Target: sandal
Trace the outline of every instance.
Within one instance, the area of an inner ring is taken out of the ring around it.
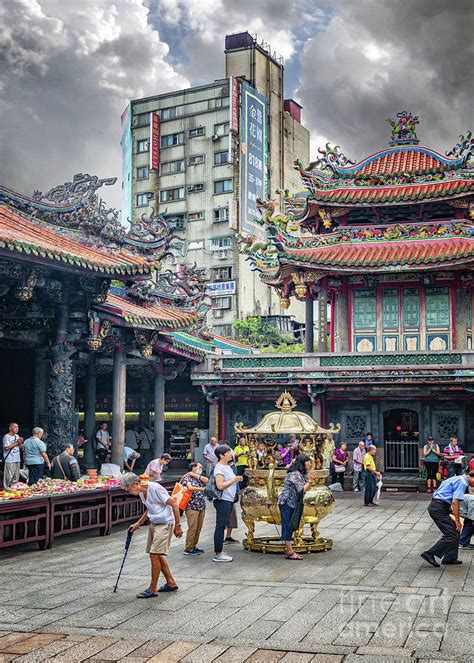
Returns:
[[[153,598],[158,596],[158,594],[152,591],[152,590],[148,588],[143,591],[136,596],[138,597],[136,598],[143,599]]]
[[[172,586],[167,583],[164,584],[164,585],[160,587],[158,591],[159,593],[166,592],[172,592],[178,590],[178,586]]]
[[[302,560],[303,558],[302,556],[296,553],[290,554],[286,553],[285,555],[285,559],[290,560]]]

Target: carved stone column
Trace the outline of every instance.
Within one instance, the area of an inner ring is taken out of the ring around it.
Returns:
[[[35,351],[34,394],[33,417],[33,426],[41,426],[46,425],[47,421],[44,421],[47,411],[48,372],[49,370],[47,351],[44,347]]]
[[[118,465],[123,469],[123,452],[125,436],[125,419],[126,397],[126,352],[121,344],[115,350],[114,354],[113,375],[112,415],[112,463]]]
[[[145,373],[142,377],[140,385],[140,393],[139,416],[139,429],[140,431],[149,426],[150,421],[150,383],[149,376]]]
[[[219,438],[219,426],[218,415],[219,411],[218,404],[218,399],[208,399],[209,403],[209,438],[214,437]]]
[[[306,296],[305,305],[305,352],[310,353],[314,352],[314,303],[313,298],[311,292],[308,292]]]
[[[66,442],[73,442],[74,424],[73,385],[74,376],[73,369],[73,363],[71,359],[74,349],[58,343],[51,349],[50,360],[48,398],[48,416],[46,425],[48,454],[51,459],[61,451],[61,446]]]
[[[165,382],[163,365],[161,361],[155,365],[154,390],[154,458],[158,458],[164,451],[164,422],[165,400]]]
[[[84,434],[87,441],[84,453],[84,462],[87,469],[95,468],[94,443],[96,428],[96,422],[95,418],[96,406],[96,358],[94,352],[90,352],[87,368],[85,387],[85,405],[84,428]]]

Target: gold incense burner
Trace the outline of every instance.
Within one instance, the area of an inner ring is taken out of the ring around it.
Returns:
[[[278,459],[277,445],[280,437],[295,434],[300,438],[299,452],[306,454],[312,458],[316,476],[310,489],[304,496],[304,508],[299,530],[294,533],[293,548],[298,552],[328,551],[332,546],[332,540],[322,538],[318,531],[319,522],[333,510],[334,497],[324,482],[329,473],[326,468],[334,450],[333,435],[339,432],[340,426],[330,425],[329,429],[323,429],[309,415],[295,410],[296,400],[287,392],[283,392],[276,402],[278,410],[267,414],[254,428],[245,428],[242,423],[234,424],[238,437],[245,437],[250,450],[249,457],[249,469],[245,470],[249,481],[241,496],[242,518],[247,528],[244,547],[249,550],[263,552],[284,552],[284,545],[280,538],[281,517],[277,501],[283,487],[287,473],[286,469],[277,469],[275,465]],[[255,537],[255,525],[258,521],[275,525],[278,535]],[[265,446],[262,460],[264,467],[257,469],[257,447],[262,441]],[[305,525],[309,525],[310,535],[305,535]]]

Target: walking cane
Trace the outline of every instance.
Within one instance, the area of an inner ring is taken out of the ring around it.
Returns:
[[[125,545],[125,551],[119,572],[115,586],[113,592],[115,593],[117,590],[118,585],[122,572],[127,555],[130,545],[133,534],[133,532],[129,530],[128,529]]]

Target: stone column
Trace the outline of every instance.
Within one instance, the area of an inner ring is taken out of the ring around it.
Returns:
[[[47,352],[45,348],[35,350],[34,394],[33,415],[32,427],[38,426],[42,427],[47,425],[47,421],[43,421],[47,414],[48,369],[48,363]],[[23,430],[19,433],[26,437],[32,432]]]
[[[154,388],[154,458],[157,458],[163,454],[164,450],[164,423],[165,401],[165,381],[162,361],[159,361],[155,367]]]
[[[148,375],[143,375],[140,385],[140,392],[139,415],[139,429],[140,431],[149,426],[150,411],[149,392],[149,387],[150,387]]]
[[[111,462],[120,466],[123,470],[123,453],[125,434],[126,383],[126,354],[123,345],[119,345],[115,350],[114,354],[113,373],[112,415],[112,453]]]
[[[305,352],[310,353],[314,352],[314,303],[313,298],[311,293],[308,293],[306,297],[305,306]]]
[[[321,407],[321,397],[322,396],[318,395],[312,399],[312,417],[314,421],[316,421],[321,427],[321,420],[322,416]]]
[[[336,301],[335,305],[336,313],[335,342],[335,352],[348,352],[348,293],[343,291],[336,294]]]
[[[74,378],[73,363],[71,359],[74,349],[68,346],[57,344],[51,349],[50,360],[48,396],[48,417],[45,426],[47,437],[47,452],[51,459],[60,452],[63,444],[67,442],[73,442],[74,420],[73,393],[73,382]]]
[[[94,352],[90,352],[87,367],[85,386],[84,428],[84,435],[87,441],[84,452],[84,462],[86,469],[91,469],[95,467],[95,458],[94,453],[96,426],[95,414],[96,410],[96,357]]]
[[[214,399],[209,402],[209,438],[214,437],[219,438],[218,413],[218,399]]]
[[[318,352],[324,353],[328,351],[327,328],[327,287],[325,281],[323,280],[320,285],[318,296]]]
[[[465,290],[457,286],[454,289],[455,328],[455,337],[456,349],[461,350],[466,349],[467,343],[467,324],[466,297]]]

